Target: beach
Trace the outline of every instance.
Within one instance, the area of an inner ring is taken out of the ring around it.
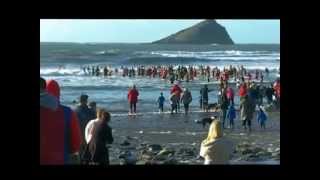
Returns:
[[[160,161],[154,160],[153,164],[187,164],[191,165],[196,164],[203,164],[203,160],[198,157],[200,148],[201,141],[206,138],[209,126],[203,128],[201,124],[194,123],[196,119],[212,116],[214,113],[194,112],[187,115],[183,113],[177,114],[148,114],[133,116],[113,116],[110,125],[113,129],[114,142],[109,150],[110,156],[110,163],[114,165],[119,165],[123,161],[118,156],[129,150],[137,159],[137,164],[148,164],[151,160],[144,159],[144,155],[140,153],[147,150],[149,145],[159,145],[164,149],[168,149],[175,152],[169,157],[162,157]],[[238,150],[238,152],[233,153],[230,163],[233,164],[280,164],[280,112],[269,113],[269,119],[266,124],[266,130],[261,130],[254,117],[252,121],[252,133],[246,132],[242,129],[240,119],[235,120],[235,130],[227,129],[224,130],[224,135],[234,143],[235,151]],[[250,150],[257,151],[250,153]],[[243,149],[243,146],[248,149]],[[158,153],[155,150],[154,154]]]

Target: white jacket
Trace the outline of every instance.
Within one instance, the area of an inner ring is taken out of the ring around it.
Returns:
[[[201,157],[205,158],[206,164],[228,164],[229,162],[230,156],[233,151],[233,146],[232,142],[227,140],[223,137],[213,140],[214,141],[204,143],[204,142],[201,143],[200,154]]]
[[[87,144],[89,143],[92,137],[92,130],[94,126],[95,122],[99,121],[97,120],[99,119],[93,119],[95,120],[90,120],[87,124],[85,128],[85,139]]]

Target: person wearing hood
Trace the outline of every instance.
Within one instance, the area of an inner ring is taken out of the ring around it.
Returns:
[[[58,107],[58,100],[53,96],[49,94],[48,93],[46,90],[46,81],[42,78],[40,76],[40,107],[46,108],[48,109],[52,109],[50,110],[55,111]]]
[[[267,121],[267,114],[263,106],[259,106],[259,109],[257,115],[257,120],[259,124],[261,129],[264,128],[262,129],[266,129],[265,124],[266,119]]]
[[[57,82],[53,80],[48,80],[46,83],[46,90],[50,96],[43,93],[42,97],[47,96],[47,100],[40,102],[40,165],[59,165],[79,163],[79,152],[81,141],[81,134],[78,119],[75,113],[68,107],[60,104],[59,100],[60,96],[60,88]],[[42,92],[44,92],[44,84],[40,77],[40,88]],[[57,103],[53,102],[52,96],[56,97],[55,98],[56,102]],[[44,106],[44,102],[49,103]]]
[[[210,125],[208,135],[206,139],[202,141],[200,149],[200,156],[204,158],[205,159],[204,163],[205,165],[218,164],[229,164],[229,161],[231,157],[231,153],[233,152],[233,146],[232,142],[227,139],[223,136],[223,132],[222,128],[221,121],[217,120],[213,120]]]
[[[189,105],[192,101],[192,96],[190,91],[186,88],[185,87],[183,94],[181,98],[181,101],[184,105],[185,113],[187,116],[189,109]]]
[[[231,129],[234,129],[234,120],[236,117],[236,111],[234,107],[234,105],[235,104],[231,103],[228,108],[227,114],[227,118],[229,121],[229,125]]]

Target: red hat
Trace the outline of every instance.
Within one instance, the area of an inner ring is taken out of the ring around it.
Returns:
[[[58,83],[54,80],[47,80],[46,83],[46,88],[48,93],[54,96],[59,99],[60,97],[60,87]]]

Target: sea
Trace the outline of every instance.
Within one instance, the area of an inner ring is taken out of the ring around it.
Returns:
[[[197,66],[204,65],[212,67],[217,67],[221,69],[225,67],[242,65],[250,71],[259,70],[264,71],[267,67],[270,72],[268,76],[265,75],[265,82],[272,83],[275,79],[280,77],[280,44],[250,44],[228,45],[187,45],[150,44],[106,43],[58,43],[40,42],[40,76],[46,79],[53,79],[58,82],[61,88],[61,103],[67,105],[74,107],[81,94],[87,94],[89,97],[89,101],[95,101],[98,107],[104,107],[115,115],[128,114],[128,106],[127,97],[128,88],[134,84],[139,91],[139,97],[137,107],[137,111],[141,113],[154,113],[158,112],[157,99],[162,91],[166,99],[165,106],[165,111],[169,111],[170,107],[169,101],[170,87],[172,86],[169,81],[162,80],[158,78],[140,77],[124,77],[114,74],[108,77],[87,75],[82,71],[82,67],[89,66],[110,66],[113,68],[121,68],[121,66],[131,67],[155,65],[173,65],[176,69],[179,65],[190,66]],[[209,103],[217,102],[218,88],[219,81],[213,81],[207,82],[207,78],[197,77],[197,79],[191,82],[181,81],[180,85],[187,88],[191,91],[193,99],[191,105],[191,111],[199,111],[199,104],[200,89],[205,83],[212,90],[209,94]],[[237,96],[235,100],[236,105],[240,104]],[[235,84],[230,84],[235,88]]]

